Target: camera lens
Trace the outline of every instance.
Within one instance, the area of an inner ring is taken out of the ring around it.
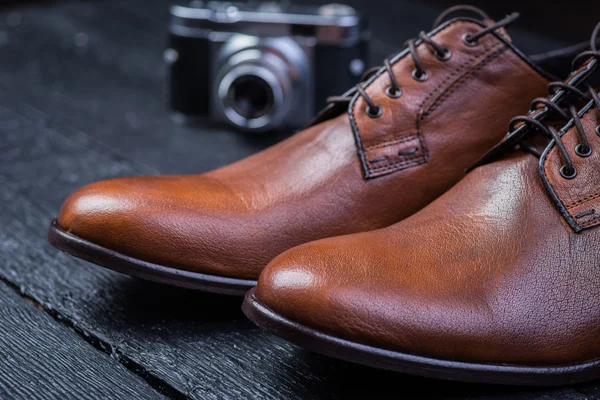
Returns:
[[[272,131],[294,123],[302,114],[298,115],[294,109],[299,103],[303,105],[301,99],[306,94],[300,80],[307,75],[304,63],[306,56],[301,48],[291,39],[281,38],[265,40],[263,44],[258,39],[247,36],[237,36],[225,45],[216,64],[218,68],[213,85],[214,98],[217,102],[211,112],[216,120],[225,122],[243,131],[256,133]],[[291,61],[285,56],[292,51]],[[298,68],[292,61],[301,64]]]
[[[274,105],[274,95],[273,90],[269,84],[263,79],[254,75],[247,75],[239,77],[234,80],[229,88],[227,95],[228,102],[233,109],[242,117],[250,120],[262,117],[270,113]]]

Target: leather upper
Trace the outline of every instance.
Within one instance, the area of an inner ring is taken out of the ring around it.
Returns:
[[[477,168],[448,192],[416,214],[390,227],[370,232],[316,241],[285,252],[268,265],[258,282],[257,297],[261,304],[294,321],[341,338],[386,349],[435,358],[470,362],[534,366],[569,365],[597,360],[600,356],[600,257],[596,250],[599,242],[600,138],[597,134],[600,116],[596,106],[583,113],[582,123],[593,150],[589,157],[579,157],[574,150],[580,140],[574,127],[569,125],[561,138],[579,173],[574,179],[566,179],[558,173],[564,162],[558,153],[556,141],[550,142],[542,158],[522,152],[514,152],[500,160]],[[578,232],[569,225],[568,217],[577,222]]]
[[[315,125],[258,154],[223,168],[200,175],[121,178],[91,184],[76,191],[65,201],[58,218],[59,226],[76,236],[132,257],[180,269],[239,278],[255,279],[270,260],[291,247],[316,239],[382,228],[413,214],[446,191],[462,178],[466,169],[505,134],[507,123],[512,116],[525,111],[531,99],[544,94],[548,80],[516,53],[503,33],[487,34],[474,46],[468,46],[462,39],[465,34],[482,30],[480,23],[456,19],[439,28],[431,37],[450,49],[452,56],[448,61],[439,61],[425,43],[418,44],[417,50],[430,76],[424,83],[413,79],[414,62],[407,51],[397,58],[392,68],[404,92],[399,99],[388,98],[384,91],[390,83],[388,75],[380,72],[365,84],[367,93],[384,109],[381,118],[372,119],[366,115],[364,99],[356,93],[347,112]]]
[[[565,179],[560,173],[561,168],[564,164],[554,142],[542,159],[543,175],[549,191],[555,197],[558,208],[572,228],[577,231],[596,227],[600,222],[600,188],[598,178],[598,173],[600,162],[600,153],[592,151],[588,157],[581,157],[576,154],[575,149],[580,142],[576,129],[570,129],[562,136],[562,140],[569,151],[578,175],[572,179]],[[592,149],[600,149],[600,129],[598,129],[599,115],[597,107],[592,107],[585,112],[581,121]]]
[[[483,110],[480,102],[484,96],[489,100],[522,96],[522,89],[514,80],[512,84],[501,83],[502,74],[514,78],[519,75],[527,81],[528,92],[540,84],[548,83],[525,68],[522,60],[508,49],[505,36],[488,35],[481,38],[476,46],[468,46],[461,39],[480,30],[481,26],[473,22],[459,21],[439,28],[432,37],[441,45],[447,47],[451,53],[451,58],[441,62],[427,46],[420,46],[417,52],[429,77],[424,83],[413,78],[414,64],[408,53],[399,55],[400,61],[395,63],[393,69],[403,93],[399,99],[391,98],[385,93],[391,84],[389,77],[382,72],[366,84],[367,92],[383,110],[382,116],[375,119],[369,117],[365,111],[368,105],[363,97],[355,96],[350,106],[350,118],[352,122],[362,165],[367,179],[389,174],[426,163],[430,158],[430,152],[444,147],[446,141],[459,139],[446,133],[468,131],[476,135],[489,128],[490,116],[495,115],[505,120],[503,112],[501,117],[496,113],[504,106],[500,103],[485,103],[491,108]],[[518,112],[526,110],[522,107]]]
[[[478,168],[447,193],[420,212],[397,224],[377,231],[327,239],[303,245],[283,253],[268,265],[258,282],[257,297],[261,304],[294,321],[347,340],[406,353],[442,359],[525,365],[563,365],[600,358],[600,276],[597,272],[600,265],[595,249],[600,237],[597,229],[578,234],[569,228],[548,196],[539,176],[537,158],[528,154],[518,154],[508,159]]]

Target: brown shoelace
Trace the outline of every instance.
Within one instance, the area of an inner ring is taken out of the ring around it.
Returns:
[[[576,85],[562,82],[554,82],[548,85],[548,92],[554,98],[537,98],[533,100],[530,114],[526,116],[520,116],[512,119],[509,126],[509,132],[516,132],[519,125],[527,125],[531,130],[522,133],[516,140],[522,140],[525,135],[534,132],[538,132],[554,140],[561,154],[563,165],[560,170],[561,176],[566,179],[572,179],[576,177],[577,171],[567,150],[560,134],[555,127],[534,117],[535,113],[545,109],[554,115],[563,119],[567,122],[572,121],[579,137],[579,142],[575,148],[575,153],[580,157],[587,157],[591,155],[593,150],[590,144],[582,123],[581,118],[576,108],[571,101],[565,101],[565,104],[559,104],[557,97],[561,99],[565,96],[555,96],[561,91],[565,94],[570,94],[572,99],[577,99],[585,101],[590,101],[600,110],[600,97],[594,88],[588,85],[585,92],[579,89]],[[574,72],[590,59],[594,59],[600,62],[600,53],[597,46],[597,40],[600,33],[600,22],[593,32],[590,46],[591,50],[581,53],[574,59],[572,68]],[[525,148],[523,149],[540,156],[533,149]],[[596,130],[596,134],[600,135],[600,124]],[[514,139],[510,133],[506,140]]]
[[[420,32],[418,38],[409,40],[404,44],[408,48],[415,66],[412,75],[414,79],[421,82],[426,81],[429,77],[429,73],[424,67],[420,56],[417,51],[417,47],[421,44],[427,45],[432,51],[436,58],[443,62],[449,60],[452,55],[450,49],[436,42],[424,32]],[[368,106],[366,110],[367,115],[373,118],[379,117],[383,113],[382,107],[375,103],[364,88],[364,82],[373,76],[376,72],[380,71],[382,67],[374,67],[365,72],[359,84],[355,88],[358,94],[364,98]],[[513,13],[502,20],[489,26],[474,34],[466,34],[462,39],[466,46],[476,46],[481,38],[499,29],[509,25],[519,18],[519,13]],[[451,14],[458,12],[470,12],[478,14],[484,21],[489,19],[486,13],[476,7],[464,5],[458,5],[450,8],[443,12],[436,20],[434,25],[434,29],[441,25],[444,20]],[[391,98],[399,98],[403,92],[393,72],[391,57],[384,60],[383,67],[389,76],[391,84],[386,90],[386,94]],[[331,104],[350,104],[352,96],[335,96],[327,98],[327,102]]]

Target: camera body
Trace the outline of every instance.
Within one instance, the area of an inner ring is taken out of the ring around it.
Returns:
[[[273,2],[251,3],[207,2],[195,0],[171,5],[170,44],[165,53],[165,59],[170,67],[170,104],[174,111],[188,117],[207,116],[213,121],[226,123],[244,131],[255,132],[303,128],[318,110],[325,105],[327,97],[341,94],[355,84],[364,71],[370,38],[362,19],[353,8],[343,5],[333,4],[315,8],[300,8]]]

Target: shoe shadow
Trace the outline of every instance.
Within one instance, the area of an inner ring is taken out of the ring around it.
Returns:
[[[314,374],[326,376],[317,391],[323,393],[330,393],[333,398],[384,398],[421,399],[470,399],[485,400],[516,399],[563,398],[559,395],[552,396],[551,393],[562,392],[565,388],[543,388],[477,384],[418,377],[363,366],[335,359],[298,349],[298,356],[303,358]]]
[[[221,355],[232,356],[249,362],[244,370],[245,380],[253,381],[253,377],[270,380],[266,385],[272,388],[289,387],[294,381],[300,394],[320,399],[374,398],[432,399],[510,399],[561,398],[561,392],[569,388],[533,388],[463,383],[416,377],[358,365],[309,352],[264,332],[246,319],[241,310],[242,298],[205,293],[162,285],[127,277],[114,280],[110,293],[110,315],[95,315],[99,322],[103,320],[113,332],[125,333],[147,343],[163,342],[175,352],[182,343],[190,352],[188,345],[193,344],[195,351],[202,352],[203,343],[210,343],[220,336],[225,341],[234,338],[239,347],[239,353],[229,354],[231,350],[223,349]],[[202,363],[205,358],[189,354],[190,358]],[[256,364],[256,359],[263,360]]]
[[[120,311],[120,317],[128,321],[130,326],[154,324],[167,325],[176,324],[181,325],[198,323],[207,324],[238,324],[252,327],[251,323],[247,321],[241,310],[242,298],[201,292],[193,290],[179,288],[128,277],[122,277],[112,291],[120,294],[120,296],[112,298],[112,307]]]

